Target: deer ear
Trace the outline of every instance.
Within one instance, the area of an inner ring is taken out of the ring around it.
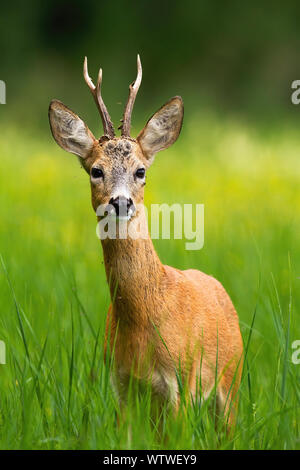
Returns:
[[[182,98],[177,96],[172,98],[159,109],[149,120],[144,128],[137,137],[139,143],[146,158],[152,162],[153,158],[156,153],[169,147],[176,141],[180,133],[182,125],[184,110]]]
[[[72,153],[84,159],[87,157],[93,146],[96,139],[82,120],[73,112],[58,100],[52,100],[49,107],[49,121],[53,137],[60,147],[67,151]]]

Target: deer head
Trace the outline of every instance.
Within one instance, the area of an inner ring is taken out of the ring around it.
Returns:
[[[50,125],[54,139],[63,149],[78,156],[82,165],[90,176],[92,203],[95,210],[101,205],[109,204],[117,217],[121,215],[129,219],[136,214],[135,208],[137,204],[142,204],[144,196],[145,174],[152,162],[156,153],[167,148],[177,140],[181,129],[183,117],[183,102],[180,96],[174,97],[162,106],[149,120],[136,139],[130,137],[131,116],[136,96],[142,80],[142,69],[140,59],[138,54],[137,59],[137,77],[135,81],[129,88],[129,95],[122,120],[120,137],[116,137],[112,122],[101,95],[102,77],[102,69],[100,68],[96,87],[88,74],[87,61],[85,57],[83,72],[85,80],[92,94],[100,114],[104,130],[104,134],[100,139],[96,139],[85,123],[72,111],[58,100],[52,100],[49,109],[49,117]]]

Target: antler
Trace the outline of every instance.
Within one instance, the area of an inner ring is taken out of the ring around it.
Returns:
[[[136,79],[134,83],[130,84],[129,89],[129,94],[123,117],[122,121],[121,119],[122,124],[119,128],[121,129],[121,135],[125,137],[130,137],[131,117],[132,112],[134,104],[142,79],[142,67],[139,54],[137,56],[137,70],[138,70]]]
[[[85,57],[84,61],[83,72],[84,78],[92,94],[100,114],[101,118],[103,124],[104,134],[109,136],[110,138],[114,138],[115,134],[114,127],[108,112],[101,95],[102,74],[102,70],[100,67],[98,75],[97,84],[95,87],[92,80],[89,76],[88,72],[87,57]]]

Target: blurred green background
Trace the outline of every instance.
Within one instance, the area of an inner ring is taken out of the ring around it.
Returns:
[[[161,448],[167,445],[171,448],[299,448],[300,365],[291,363],[292,342],[300,337],[300,252],[299,245],[300,223],[300,158],[299,107],[291,104],[291,82],[300,78],[299,2],[259,2],[163,1],[109,2],[88,0],[40,2],[2,3],[0,21],[0,77],[7,85],[7,105],[0,105],[0,251],[3,263],[0,267],[0,337],[7,345],[7,366],[0,366],[0,448]],[[146,203],[205,203],[205,246],[200,252],[187,252],[182,240],[155,240],[155,246],[163,262],[183,269],[193,267],[213,275],[221,281],[231,296],[238,311],[245,344],[252,330],[248,361],[241,390],[241,405],[236,434],[232,439],[215,440],[213,428],[204,433],[195,416],[185,426],[170,424],[171,438],[157,443],[150,431],[145,431],[145,415],[134,421],[134,438],[129,442],[127,430],[117,430],[113,418],[116,405],[105,381],[102,351],[103,326],[109,301],[100,245],[96,237],[96,220],[91,208],[88,178],[74,157],[63,152],[53,141],[49,129],[47,111],[51,98],[60,99],[83,118],[96,136],[101,136],[100,118],[82,76],[83,57],[88,55],[90,75],[95,78],[99,67],[103,67],[103,96],[116,126],[127,98],[129,83],[136,77],[136,53],[141,55],[144,76],[133,114],[133,137],[137,134],[151,114],[173,95],[181,94],[185,103],[185,116],[182,134],[174,147],[158,155],[147,177]],[[255,311],[256,315],[253,329],[251,323]],[[91,368],[96,381],[91,381]]]
[[[244,6],[238,1],[219,2],[203,1],[123,1],[115,2],[87,0],[41,2],[37,0],[31,0],[30,4],[18,1],[13,3],[6,2],[1,5],[0,30],[1,78],[7,82],[7,94],[8,106],[1,110],[1,119],[11,118],[23,126],[34,124],[43,127],[47,126],[44,111],[53,96],[60,97],[84,115],[90,115],[88,120],[94,122],[96,113],[82,78],[82,62],[85,55],[89,58],[91,75],[96,76],[100,64],[104,71],[103,92],[114,120],[120,119],[123,104],[127,96],[128,83],[135,77],[135,58],[138,51],[141,55],[144,71],[143,85],[140,91],[135,116],[146,116],[164,100],[175,94],[182,94],[186,103],[188,120],[193,110],[202,111],[209,105],[221,112],[230,111],[254,120],[272,116],[276,113],[292,115],[297,113],[290,104],[290,82],[298,77],[300,40],[298,22],[300,7],[298,2],[261,2],[256,0]]]

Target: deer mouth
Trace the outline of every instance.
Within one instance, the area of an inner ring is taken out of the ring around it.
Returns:
[[[130,207],[127,214],[123,215],[119,214],[120,215],[115,214],[115,217],[117,221],[123,222],[130,221],[135,214],[136,211],[134,207]]]
[[[130,221],[135,214],[136,210],[134,206],[129,207],[127,211],[124,213],[121,211],[117,213],[109,204],[106,211],[105,210],[105,215],[118,222],[126,222]]]

